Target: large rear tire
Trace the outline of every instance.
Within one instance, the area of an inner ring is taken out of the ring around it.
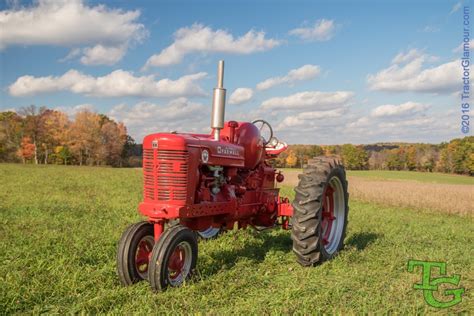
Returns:
[[[295,198],[292,205],[294,209],[292,230],[293,250],[299,263],[304,266],[311,266],[333,258],[343,248],[348,216],[348,199],[346,174],[343,166],[336,159],[325,157],[318,157],[308,161],[308,165],[303,167],[303,174],[299,175],[299,183],[295,190]]]
[[[154,245],[154,232],[153,225],[147,222],[138,222],[128,227],[123,233],[118,245],[117,258],[117,272],[120,282],[125,286],[130,285],[147,278],[147,273],[150,255]]]

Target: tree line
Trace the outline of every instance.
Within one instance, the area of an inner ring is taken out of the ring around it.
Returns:
[[[302,167],[310,158],[321,155],[338,157],[342,160],[347,169],[352,170],[400,170],[430,172],[439,172],[474,175],[474,135],[460,139],[454,139],[449,142],[445,142],[440,144],[426,144],[418,143],[414,144],[398,143],[393,143],[366,145],[354,145],[350,144],[325,146],[311,145],[290,145],[288,150],[274,160],[274,165],[281,168],[288,167],[286,168]]]
[[[105,115],[85,110],[79,111],[72,120],[63,112],[42,107],[30,106],[21,109],[17,112],[10,111],[0,112],[0,162],[18,162],[40,164],[90,165],[133,166],[141,166],[141,145],[135,144],[133,138],[127,134],[127,130],[124,124],[113,120]],[[279,155],[272,163],[277,167],[302,167],[310,158],[322,155],[340,157],[348,170],[401,170],[466,174],[474,175],[474,135],[460,139],[454,139],[449,142],[438,144],[381,143],[369,145],[354,145],[350,144],[321,146],[317,145],[290,145],[288,150]]]
[[[39,164],[92,165],[100,165],[123,166],[127,165],[130,155],[130,150],[134,145],[134,140],[127,134],[127,130],[124,124],[113,120],[105,115],[96,113],[86,110],[79,111],[71,121],[65,112],[32,105],[21,109],[17,112],[10,111],[0,112],[0,162],[18,162]]]

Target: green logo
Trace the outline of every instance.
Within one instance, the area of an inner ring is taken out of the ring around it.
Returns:
[[[464,288],[447,289],[443,291],[445,296],[452,295],[452,299],[448,301],[439,301],[434,297],[434,293],[438,291],[438,285],[445,284],[450,284],[458,287],[460,281],[461,275],[454,275],[450,277],[446,276],[446,263],[440,262],[431,262],[415,260],[408,260],[408,272],[413,272],[416,265],[422,267],[422,284],[416,283],[413,287],[414,289],[423,290],[424,299],[428,305],[438,308],[447,308],[456,305],[462,301],[462,296],[464,292]],[[441,276],[436,278],[431,278],[432,268],[438,268]]]

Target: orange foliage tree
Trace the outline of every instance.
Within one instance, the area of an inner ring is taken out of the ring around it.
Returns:
[[[31,159],[34,158],[36,150],[36,146],[35,145],[32,141],[30,137],[23,137],[21,141],[21,144],[19,150],[17,151],[17,155],[22,159],[23,163],[26,163],[26,161]]]

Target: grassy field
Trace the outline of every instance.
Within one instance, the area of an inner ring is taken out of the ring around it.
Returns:
[[[405,180],[426,183],[449,184],[470,185],[474,185],[474,177],[460,175],[440,173],[435,172],[431,173],[427,172],[395,171],[379,170],[367,170],[357,171],[349,170],[347,172],[348,176],[358,177],[373,180]],[[297,168],[282,168],[283,172],[293,174],[301,172],[301,169]]]
[[[129,224],[141,220],[135,209],[141,198],[141,170],[79,167],[0,165],[0,284],[0,314],[21,313],[95,313],[108,312],[125,314],[172,313],[240,314],[249,313],[294,313],[314,314],[319,311],[333,313],[387,312],[406,313],[454,313],[474,311],[474,263],[472,259],[474,241],[473,222],[471,217],[425,211],[421,212],[409,207],[391,207],[358,198],[351,199],[346,248],[336,259],[313,268],[302,268],[295,261],[288,232],[278,229],[257,234],[252,230],[230,231],[217,239],[199,243],[198,277],[181,288],[172,289],[160,294],[152,294],[146,281],[126,288],[119,285],[115,272],[116,245],[121,233]],[[415,259],[448,262],[448,275],[461,274],[461,286],[467,290],[461,303],[447,310],[437,310],[425,304],[421,290],[413,290],[413,284],[421,280],[421,272],[407,273],[406,268],[408,259]],[[287,186],[282,190],[291,196],[291,189]]]
[[[348,174],[350,176],[354,176],[366,178],[370,179],[395,180],[409,180],[426,183],[449,184],[474,185],[474,177],[470,177],[466,176],[450,174],[421,172],[401,171],[372,170],[370,171],[349,171]]]
[[[349,191],[351,198],[384,206],[400,207],[416,209],[417,211],[438,212],[453,214],[458,214],[471,217],[474,216],[474,177],[433,173],[406,172],[390,171],[348,171],[349,187]],[[289,192],[298,182],[298,174],[301,173],[301,169],[284,169],[285,180],[282,187],[289,186]]]

